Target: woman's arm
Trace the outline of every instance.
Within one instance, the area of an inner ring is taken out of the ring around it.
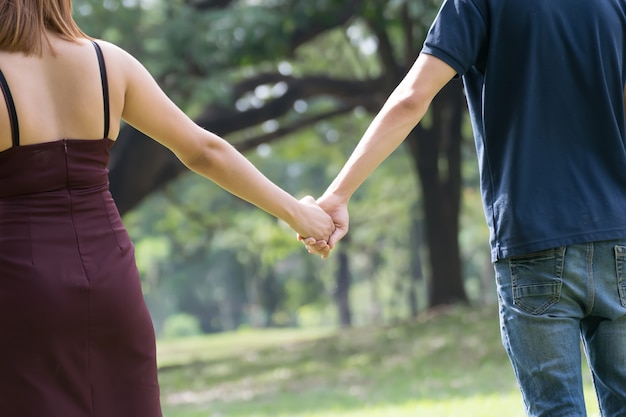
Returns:
[[[325,241],[335,229],[329,216],[319,209],[312,199],[308,199],[301,203],[268,179],[231,145],[220,137],[200,127],[172,102],[141,63],[121,49],[115,47],[114,64],[118,64],[124,76],[124,104],[121,117],[132,126],[170,149],[190,169],[214,182],[226,190],[284,221],[301,235],[314,237]]]

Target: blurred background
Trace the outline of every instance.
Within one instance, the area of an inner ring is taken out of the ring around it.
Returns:
[[[135,245],[144,291],[157,335],[165,417],[222,416],[522,416],[521,401],[499,339],[495,288],[489,256],[488,233],[480,201],[475,152],[460,80],[453,80],[436,99],[426,117],[397,151],[379,167],[351,200],[351,231],[326,261],[308,254],[286,225],[185,169],[168,150],[125,125],[113,150],[110,168],[111,190]],[[118,44],[141,61],[171,98],[200,125],[226,138],[276,183],[298,197],[321,195],[344,163],[375,114],[415,60],[441,0],[73,0],[76,20],[87,34]]]

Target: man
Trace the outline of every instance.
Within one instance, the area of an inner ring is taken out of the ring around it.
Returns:
[[[426,112],[433,97],[456,73],[463,78],[479,161],[482,197],[491,240],[491,254],[496,273],[503,343],[513,365],[528,416],[573,417],[586,415],[582,386],[580,342],[581,335],[604,417],[626,416],[626,131],[624,111],[626,75],[626,0],[446,0],[433,24],[417,61],[377,115],[346,164],[318,202],[333,218],[337,227],[328,243],[304,239],[310,252],[328,256],[329,251],[348,230],[348,200],[364,180],[401,143]]]

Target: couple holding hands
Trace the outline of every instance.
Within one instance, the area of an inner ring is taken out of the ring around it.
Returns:
[[[141,63],[117,45],[87,37],[72,19],[72,0],[0,0],[0,117],[0,415],[27,417],[161,417],[154,331],[143,297],[132,245],[108,189],[109,153],[124,121],[170,149],[190,169],[290,225],[311,253],[325,257],[348,231],[350,198],[367,177],[397,148],[424,116],[436,94],[457,74],[463,78],[478,153],[483,203],[489,228],[499,302],[502,337],[530,417],[585,416],[580,353],[581,335],[593,375],[603,417],[626,416],[626,215],[626,122],[624,118],[626,73],[626,3],[622,0],[569,1],[521,0],[444,0],[417,59],[373,120],[339,174],[317,201],[308,196],[299,201],[269,180],[229,143],[194,123],[166,95]]]

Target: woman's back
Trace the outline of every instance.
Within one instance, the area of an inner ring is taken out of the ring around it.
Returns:
[[[44,41],[42,56],[0,51],[0,70],[4,73],[14,101],[19,125],[20,145],[26,145],[63,139],[102,139],[105,121],[104,114],[103,87],[96,52],[91,42],[86,39],[79,43],[67,41],[53,35],[49,36],[50,45]],[[4,102],[0,102],[0,152],[11,147],[12,134],[8,111]],[[113,110],[108,113],[115,115],[108,137],[114,140],[119,130],[119,103],[118,94],[113,94]]]

